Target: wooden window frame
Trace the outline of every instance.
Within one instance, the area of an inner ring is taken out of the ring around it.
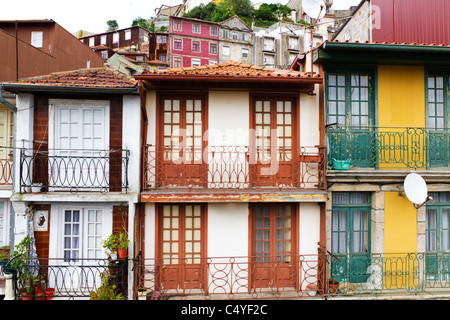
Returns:
[[[192,46],[191,48],[192,52],[196,52],[197,53],[201,52],[201,41],[197,40],[193,40],[192,42]],[[196,50],[197,45],[194,44],[198,44],[198,50]]]

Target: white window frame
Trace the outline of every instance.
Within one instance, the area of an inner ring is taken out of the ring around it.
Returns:
[[[119,35],[116,31],[114,34],[113,32],[113,42],[114,44],[119,42]]]
[[[101,45],[106,45],[107,39],[107,35],[102,35],[101,38]]]
[[[201,60],[196,58],[192,58],[191,61],[191,65],[194,66],[201,66]]]
[[[89,46],[91,47],[95,46],[95,37],[90,37],[89,40]]]
[[[198,53],[201,52],[201,41],[199,40],[193,40],[191,44],[191,51],[194,52]],[[194,50],[194,42],[198,43],[198,50]]]
[[[201,32],[201,28],[200,24],[196,23],[193,23],[192,26],[192,32],[196,34],[200,34]]]
[[[228,40],[229,36],[229,31],[225,29],[224,29],[222,34],[223,38],[227,38]]]
[[[219,35],[218,34],[218,27],[216,26],[211,26],[210,29],[210,35],[215,36]]]
[[[125,40],[130,40],[131,38],[131,30],[125,30]]]
[[[228,46],[223,46],[222,49],[222,54],[226,56],[229,56],[230,54],[230,47]]]
[[[183,40],[179,38],[174,38],[173,43],[173,50],[183,50]],[[179,43],[177,42],[181,43],[181,48],[176,48],[175,45],[176,42]]]
[[[37,48],[43,48],[43,31],[32,31],[31,34],[31,45]]]

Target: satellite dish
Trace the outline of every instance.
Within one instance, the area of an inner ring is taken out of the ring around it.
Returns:
[[[406,176],[404,183],[404,190],[407,197],[414,205],[417,208],[427,202],[430,198],[428,195],[428,191],[426,183],[423,178],[419,175],[415,173],[411,173]]]
[[[320,19],[325,15],[326,10],[325,3],[321,0],[303,0],[302,2],[302,6],[303,10],[310,18],[319,20]]]

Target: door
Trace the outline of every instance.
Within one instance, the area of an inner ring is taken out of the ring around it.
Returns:
[[[365,192],[333,192],[333,204],[331,234],[331,251],[339,260],[332,259],[331,268],[331,277],[340,281],[345,281],[359,283],[366,282],[369,276],[370,256],[369,230],[370,216],[370,194]]]
[[[158,222],[159,226],[158,245],[158,257],[159,264],[157,270],[156,278],[161,290],[186,290],[201,289],[206,291],[205,253],[206,237],[206,209],[205,205],[199,204],[174,204],[172,205],[160,205],[158,211]]]
[[[254,186],[277,186],[281,185],[290,186],[298,186],[299,178],[297,136],[297,106],[296,99],[292,98],[270,97],[254,97],[252,117],[252,139],[250,151],[250,160],[251,184]]]
[[[60,258],[60,260],[52,260],[49,265],[62,266],[59,268],[53,266],[53,270],[60,270],[60,272],[50,272],[48,275],[49,284],[58,288],[62,288],[70,292],[75,292],[92,290],[101,283],[100,273],[104,271],[104,260],[106,257],[102,243],[112,231],[112,213],[107,214],[105,208],[95,207],[78,207],[67,206],[54,209],[58,213],[56,219],[52,220],[52,224],[50,227],[51,234],[50,239],[59,239],[56,241],[50,240],[54,244],[50,246],[50,256]],[[56,248],[56,254],[51,252]]]
[[[372,72],[368,71],[338,71],[330,70],[327,74],[326,91],[327,115],[329,154],[328,159],[345,160],[351,159],[354,167],[373,167],[377,165],[377,144],[374,138],[375,134],[374,125],[373,78]]]
[[[161,97],[161,115],[160,119],[162,134],[160,134],[160,145],[157,149],[159,162],[161,166],[159,177],[159,184],[163,186],[205,186],[207,181],[207,166],[204,161],[203,156],[203,152],[208,142],[203,140],[207,126],[206,121],[205,99],[202,95],[176,98],[168,97]]]
[[[58,188],[68,188],[81,189],[85,188],[98,189],[109,187],[109,154],[108,150],[109,130],[109,101],[79,100],[61,100],[50,102],[53,113],[53,121],[50,139],[51,143],[49,157],[49,170],[50,174],[49,185]]]
[[[276,288],[297,287],[298,279],[296,250],[297,228],[296,205],[292,204],[254,204],[251,208],[251,220],[250,224],[251,228],[250,232],[251,236],[251,286],[253,290],[257,288]]]

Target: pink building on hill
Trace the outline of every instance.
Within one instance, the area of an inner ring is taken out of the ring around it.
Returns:
[[[219,24],[192,18],[170,17],[169,48],[170,66],[175,68],[180,67],[187,67],[214,64],[219,62]]]

